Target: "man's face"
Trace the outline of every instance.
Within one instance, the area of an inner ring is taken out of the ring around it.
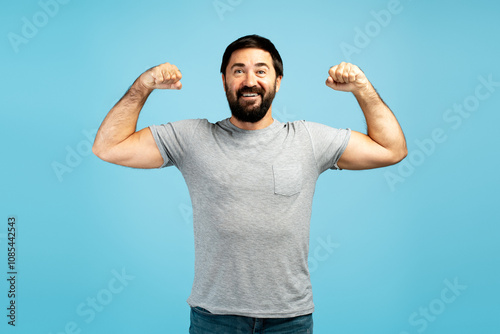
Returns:
[[[226,69],[226,74],[223,78],[224,86],[229,105],[233,116],[243,122],[249,122],[254,123],[260,121],[269,111],[276,92],[279,90],[281,77],[276,78],[276,73],[274,69],[271,55],[266,51],[260,49],[251,48],[236,50],[232,54]]]

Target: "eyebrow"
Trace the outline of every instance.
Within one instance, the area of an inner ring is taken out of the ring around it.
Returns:
[[[269,65],[267,63],[261,62],[260,63],[256,63],[254,67],[267,67],[269,70]],[[245,67],[245,64],[241,63],[236,63],[232,65],[231,68],[232,70],[235,67]]]

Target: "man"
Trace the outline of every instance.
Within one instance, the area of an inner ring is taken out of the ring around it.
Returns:
[[[151,68],[140,76],[107,115],[97,134],[93,149],[94,153],[103,160],[120,165],[138,168],[157,168],[175,165],[183,174],[192,199],[195,246],[195,274],[192,291],[188,301],[191,308],[191,333],[312,333],[312,313],[314,309],[308,266],[309,227],[312,201],[316,180],[326,169],[366,169],[386,166],[400,162],[407,154],[405,138],[395,117],[379,96],[362,71],[355,65],[343,63],[330,68],[326,85],[335,90],[353,92],[365,116],[368,130],[366,135],[349,129],[337,129],[316,123],[301,121],[282,123],[272,118],[272,100],[279,89],[283,74],[282,59],[270,40],[254,35],[240,38],[228,46],[223,56],[221,68],[223,85],[231,111],[231,117],[213,124],[204,119],[186,120],[148,127],[136,132],[136,125],[139,114],[150,93],[155,89],[182,89],[181,74],[175,65],[167,63]]]

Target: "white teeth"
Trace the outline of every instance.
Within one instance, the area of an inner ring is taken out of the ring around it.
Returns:
[[[257,94],[243,94],[244,97],[250,97],[257,96]]]

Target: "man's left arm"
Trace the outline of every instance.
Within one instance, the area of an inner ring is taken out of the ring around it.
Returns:
[[[393,113],[380,97],[363,72],[355,65],[343,62],[330,69],[326,85],[335,90],[348,92],[352,92],[356,98],[364,114],[367,125],[367,135],[353,130],[350,139],[346,148],[338,162],[339,168],[353,170],[368,169],[389,166],[397,163],[406,157],[407,153],[406,141],[402,129]]]

